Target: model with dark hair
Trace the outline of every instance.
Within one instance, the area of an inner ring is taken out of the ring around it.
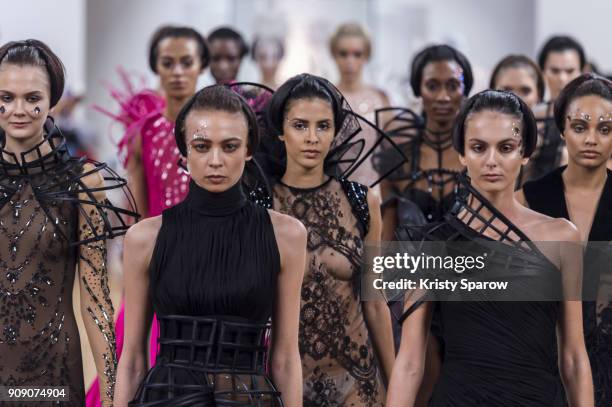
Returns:
[[[525,103],[513,93],[487,90],[470,98],[459,113],[453,135],[453,144],[467,170],[467,175],[460,176],[461,193],[451,211],[438,222],[422,227],[404,227],[397,232],[402,240],[448,242],[464,242],[451,246],[461,255],[468,242],[470,250],[487,253],[485,273],[497,266],[506,277],[521,282],[515,287],[511,285],[504,301],[491,301],[488,293],[464,301],[439,301],[445,352],[441,373],[429,401],[429,406],[566,406],[564,392],[558,377],[560,369],[569,406],[593,406],[593,392],[589,362],[582,334],[582,315],[580,303],[573,298],[581,280],[579,233],[575,226],[564,219],[554,219],[524,207],[514,197],[514,186],[521,167],[536,147],[537,126],[533,115]],[[393,371],[387,399],[387,407],[412,406],[415,402],[423,371],[429,326],[434,304],[430,298],[442,299],[433,292],[414,291],[406,297],[401,346]],[[575,242],[565,250],[549,250],[543,243],[560,241]],[[555,291],[553,300],[538,300],[539,295]],[[519,296],[528,300],[510,302]],[[557,342],[560,348],[558,362],[556,356]]]
[[[243,58],[249,53],[249,48],[242,35],[230,27],[220,27],[209,33],[208,39],[211,55],[211,62],[210,66],[212,76],[218,84],[227,84],[236,81]]]
[[[499,62],[494,69],[490,81],[490,89],[510,91],[523,99],[530,109],[534,109],[537,104],[542,102],[545,94],[546,85],[542,74],[538,66],[535,62],[523,55],[508,55]],[[538,146],[535,151],[530,160],[522,169],[521,175],[519,178],[519,186],[524,180],[533,179],[533,173],[538,171],[532,167],[537,160],[543,140],[544,134],[544,130],[546,126],[544,121],[539,121],[539,128],[542,130],[541,135],[538,139]]]
[[[572,80],[580,75],[586,64],[586,57],[583,47],[575,39],[568,36],[553,36],[544,44],[538,56],[538,63],[543,73],[547,83],[550,94],[550,100],[554,102],[557,98],[564,87]]]
[[[612,242],[612,172],[605,167],[612,152],[612,82],[595,74],[585,74],[571,81],[561,92],[555,104],[555,120],[567,147],[569,160],[567,165],[557,169],[538,180],[526,183],[518,195],[519,199],[525,201],[530,208],[546,215],[571,220],[578,228],[582,241]],[[595,295],[588,295],[583,303],[584,333],[593,371],[594,386],[597,406],[608,406],[612,403],[612,303],[603,288],[602,279],[610,272],[602,274],[600,270],[603,264],[610,265],[610,258],[601,258],[595,249],[590,251],[587,244],[584,268],[584,288],[594,287]]]
[[[150,406],[188,405],[207,406],[301,406],[302,391],[298,344],[299,294],[306,257],[306,230],[297,220],[259,206],[246,199],[242,181],[244,172],[257,148],[258,130],[253,112],[245,100],[229,88],[221,85],[214,85],[198,91],[185,105],[178,116],[175,131],[176,140],[191,177],[188,196],[183,202],[131,227],[125,239],[124,266],[126,277],[126,342],[119,366],[115,404],[119,405]],[[153,311],[158,316],[161,329],[157,364],[146,373],[146,339]],[[266,359],[264,339],[270,317],[273,323],[268,377],[263,367]]]
[[[345,23],[338,27],[330,40],[330,50],[339,72],[340,76],[337,86],[353,110],[370,121],[375,121],[375,110],[389,106],[389,99],[383,91],[365,83],[363,77],[363,71],[371,56],[372,46],[370,36],[362,26],[356,23]],[[379,177],[370,159],[359,168],[354,175],[354,179],[364,184],[369,185]],[[376,133],[364,134],[365,146],[366,150],[371,148],[377,137]]]
[[[0,382],[1,386],[20,387],[67,386],[62,405],[83,406],[85,401],[80,340],[73,308],[73,288],[76,278],[79,283],[81,313],[101,383],[100,394],[104,406],[112,405],[116,373],[116,355],[112,304],[109,294],[105,239],[125,233],[129,217],[138,217],[135,212],[114,207],[106,198],[106,190],[123,187],[126,183],[104,164],[70,156],[64,137],[49,114],[60,98],[64,87],[64,68],[58,57],[42,42],[35,40],[8,42],[0,48],[0,126],[2,130],[0,149],[0,272],[3,277],[0,283],[1,334],[0,343]],[[13,405],[32,405],[24,401]]]
[[[383,240],[393,240],[395,228],[400,224],[430,222],[440,218],[453,200],[456,174],[463,168],[456,153],[451,148],[451,132],[454,121],[463,100],[470,92],[473,82],[471,66],[466,57],[458,51],[447,45],[429,46],[417,54],[413,60],[411,71],[410,82],[414,94],[423,99],[423,115],[419,116],[409,110],[396,108],[384,109],[379,112],[378,124],[401,142],[409,161],[399,170],[381,183],[383,198]],[[384,118],[390,113],[393,117]]]
[[[301,294],[301,311],[299,340],[304,382],[304,406],[334,405],[383,406],[385,394],[383,379],[388,378],[394,358],[390,315],[385,301],[362,301],[359,284],[364,244],[379,242],[381,226],[379,197],[365,186],[347,179],[361,160],[373,151],[354,156],[352,148],[360,149],[362,140],[359,130],[368,123],[351,112],[339,91],[326,79],[302,73],[286,81],[274,94],[267,109],[269,132],[262,140],[264,151],[260,156],[271,178],[274,208],[301,221],[308,231],[308,250],[307,267]],[[386,136],[378,131],[380,143],[384,143]]]
[[[541,135],[538,150],[532,160],[529,179],[537,179],[567,162],[567,153],[557,128],[554,123],[553,112],[554,103],[563,88],[572,80],[579,76],[584,69],[586,62],[585,53],[582,46],[573,38],[566,36],[553,36],[543,46],[538,56],[538,63],[546,81],[549,92],[549,100],[533,108],[534,114],[538,120]]]
[[[452,148],[451,137],[452,126],[463,101],[472,88],[473,78],[470,63],[462,53],[447,45],[436,45],[425,48],[416,55],[411,65],[410,82],[414,95],[422,98],[424,112],[420,116],[408,109],[400,108],[390,108],[377,111],[377,123],[400,145],[408,159],[403,166],[381,182],[383,201],[383,241],[395,240],[395,231],[398,226],[422,224],[440,219],[453,203],[456,186],[457,175],[463,168],[456,153]],[[428,398],[439,371],[443,349],[439,339],[441,335],[439,318],[436,314],[428,350],[428,354],[422,392],[417,405],[421,405]],[[394,324],[395,341],[398,346],[401,326]],[[387,160],[384,153],[374,159],[375,167]]]
[[[545,92],[545,84],[543,76],[538,66],[530,59],[526,56],[513,54],[505,57],[496,65],[491,76],[489,85],[490,89],[510,91],[519,96],[531,109],[543,100]]]

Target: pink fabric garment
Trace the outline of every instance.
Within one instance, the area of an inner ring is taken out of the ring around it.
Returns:
[[[187,195],[190,177],[178,164],[181,157],[174,136],[174,124],[160,113],[149,118],[144,124],[141,131],[142,137],[142,162],[145,173],[148,195],[148,217],[160,215],[163,210],[181,202]]]
[[[148,195],[148,212],[144,215],[148,217],[160,215],[162,211],[181,202],[187,194],[190,176],[178,166],[180,154],[174,138],[174,123],[163,116],[165,100],[152,90],[145,90],[135,93],[126,74],[120,71],[126,91],[111,89],[111,95],[119,102],[121,109],[119,114],[113,114],[102,108],[94,106],[96,110],[108,115],[125,126],[125,133],[118,145],[120,153],[123,157],[123,164],[126,165],[132,155],[135,137],[141,137],[141,155]],[[120,359],[124,338],[124,302],[122,301],[115,328],[116,332],[117,360]],[[150,361],[152,367],[155,363],[158,347],[159,327],[155,315],[152,322],[150,345]],[[97,377],[87,392],[86,401],[87,407],[100,407],[99,383]]]

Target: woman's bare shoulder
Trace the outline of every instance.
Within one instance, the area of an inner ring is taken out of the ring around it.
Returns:
[[[290,242],[293,240],[302,238],[306,236],[306,229],[300,221],[288,215],[283,214],[273,210],[268,210],[275,233],[279,242],[284,241]]]
[[[524,232],[534,241],[554,241],[563,242],[580,241],[580,236],[579,231],[573,223],[563,218],[554,218],[535,211],[528,208],[524,208],[527,218]]]
[[[124,242],[125,250],[143,250],[150,251],[155,244],[156,239],[162,224],[162,215],[157,216],[144,219],[130,227],[127,232]]]

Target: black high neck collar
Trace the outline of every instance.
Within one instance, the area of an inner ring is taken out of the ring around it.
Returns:
[[[241,209],[246,204],[247,199],[242,187],[242,182],[239,181],[227,190],[222,192],[211,192],[197,185],[192,179],[189,186],[189,192],[185,201],[186,201],[190,208],[206,216],[213,216],[215,217],[231,215]]]
[[[0,145],[0,172],[4,172],[9,175],[28,175],[35,174],[49,170],[60,164],[64,163],[71,158],[67,148],[65,138],[59,129],[51,122],[50,126],[45,126],[46,133],[42,141],[33,147],[19,155],[5,150],[4,145]]]

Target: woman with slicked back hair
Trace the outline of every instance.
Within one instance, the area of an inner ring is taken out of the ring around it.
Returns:
[[[302,407],[302,386],[298,344],[299,296],[306,257],[306,230],[299,222],[248,200],[244,185],[248,183],[245,170],[250,165],[259,140],[259,131],[254,113],[246,100],[227,86],[213,85],[198,91],[185,105],[177,117],[175,139],[190,175],[189,194],[183,202],[135,225],[129,230],[125,240],[124,268],[126,272],[126,341],[124,354],[119,364],[115,405],[129,406],[272,407]],[[161,323],[157,364],[146,371],[146,338],[153,311]],[[271,320],[271,340],[269,355],[264,342]]]
[[[415,403],[422,375],[429,327],[434,305],[439,306],[445,352],[440,374],[428,404],[433,407],[514,406],[536,407],[593,406],[593,390],[589,362],[582,334],[582,315],[580,302],[575,300],[580,296],[582,248],[578,231],[568,220],[551,218],[524,207],[514,196],[514,187],[522,165],[526,163],[536,147],[537,127],[533,113],[521,99],[510,92],[486,90],[468,99],[457,116],[452,137],[453,146],[467,170],[459,176],[460,191],[452,208],[440,221],[424,226],[404,226],[397,232],[400,239],[424,248],[433,242],[455,258],[475,253],[485,257],[483,269],[457,274],[457,267],[446,273],[436,268],[436,276],[456,283],[464,278],[470,282],[486,280],[507,282],[506,290],[484,289],[472,295],[466,290],[413,290],[406,292],[402,322],[402,342],[392,375],[386,407],[408,406]],[[431,269],[423,274],[431,278]]]

